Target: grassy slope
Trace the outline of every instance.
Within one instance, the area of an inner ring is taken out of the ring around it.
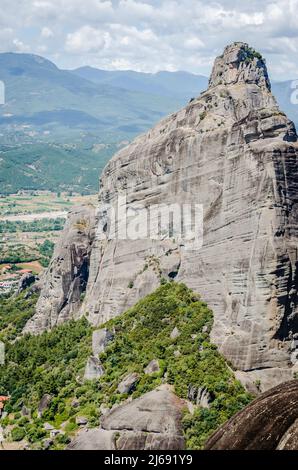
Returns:
[[[249,402],[250,397],[236,380],[224,359],[210,342],[209,333],[212,323],[212,313],[205,303],[183,284],[167,283],[142,300],[134,307],[117,318],[108,322],[105,326],[116,331],[115,338],[100,358],[106,371],[104,376],[96,381],[83,383],[81,379],[86,361],[91,349],[91,328],[84,319],[56,327],[49,333],[45,333],[38,337],[26,336],[12,345],[7,345],[7,364],[0,372],[0,394],[10,391],[12,398],[8,410],[18,412],[22,402],[33,410],[31,422],[15,414],[6,419],[5,424],[13,424],[19,437],[26,434],[33,447],[38,447],[42,438],[47,435],[43,430],[43,422],[48,421],[58,427],[65,421],[66,436],[59,438],[54,444],[54,448],[62,448],[67,439],[76,431],[75,416],[82,415],[89,417],[91,427],[99,423],[99,406],[103,403],[109,407],[126,399],[127,395],[117,393],[117,384],[129,372],[139,372],[140,379],[132,395],[135,398],[164,382],[172,384],[177,394],[186,399],[189,384],[206,387],[214,398],[210,409],[197,408],[194,415],[185,414],[184,425],[188,448],[193,449],[200,448],[213,430]],[[36,410],[38,402],[44,393],[50,393],[55,397],[50,406],[41,419],[37,419]],[[161,366],[161,372],[149,376],[144,373],[144,368],[153,359],[158,359]],[[181,334],[174,341],[169,336],[175,325]],[[75,397],[79,402],[79,407],[75,408],[70,404]],[[179,351],[181,356],[174,355],[174,351]]]

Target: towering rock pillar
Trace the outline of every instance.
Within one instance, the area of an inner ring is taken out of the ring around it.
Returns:
[[[247,371],[268,370],[273,374],[276,368],[282,368],[287,376],[295,361],[295,350],[298,333],[297,304],[297,206],[298,194],[297,137],[294,125],[279,109],[271,92],[265,60],[245,43],[235,43],[225,48],[223,55],[216,59],[209,82],[209,88],[180,111],[166,118],[146,134],[139,137],[113,157],[106,167],[101,178],[99,216],[101,236],[93,242],[90,260],[90,271],[85,299],[80,310],[81,315],[88,312],[88,317],[93,324],[99,324],[120,313],[156,287],[162,276],[182,281],[202,295],[214,312],[215,318],[212,339],[236,368]],[[125,191],[129,204],[140,204],[146,207],[156,204],[189,202],[203,205],[204,217],[203,230],[203,244],[200,249],[188,250],[184,243],[176,239],[153,240],[149,238],[134,240],[114,240],[104,231],[105,203],[116,205],[117,199]],[[39,308],[35,319],[47,312]]]

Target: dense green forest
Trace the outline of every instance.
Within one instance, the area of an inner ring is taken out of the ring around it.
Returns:
[[[111,144],[104,146],[98,150],[91,145],[68,145],[45,143],[26,143],[17,145],[0,145],[0,182],[1,194],[10,194],[18,192],[20,190],[47,190],[55,192],[60,191],[74,191],[85,194],[95,194],[98,190],[98,178],[102,170],[112,155],[117,151],[117,144]]]
[[[17,297],[11,296],[4,296],[0,297],[0,340],[8,344],[10,341],[15,340],[18,335],[20,335],[27,321],[34,315],[37,298],[37,294],[30,295],[27,299],[24,292]]]
[[[2,337],[6,342],[6,364],[0,371],[0,394],[11,393],[11,402],[5,407],[9,413],[3,425],[12,425],[11,438],[17,440],[26,437],[32,448],[43,448],[43,438],[49,437],[44,427],[44,423],[48,422],[58,429],[63,425],[64,434],[53,440],[52,448],[62,449],[77,430],[76,416],[86,416],[91,427],[99,424],[101,403],[109,407],[126,399],[129,395],[117,393],[117,385],[128,372],[138,372],[140,378],[131,396],[135,398],[165,382],[172,384],[177,395],[187,399],[188,384],[205,387],[213,397],[210,409],[197,408],[193,416],[185,411],[183,423],[188,449],[200,449],[212,431],[249,402],[251,398],[235,378],[231,370],[214,345],[210,343],[209,334],[212,324],[212,312],[200,298],[184,285],[172,282],[162,284],[155,292],[147,296],[128,311],[103,326],[116,332],[114,338],[100,358],[106,374],[94,381],[83,381],[85,363],[91,352],[91,338],[92,330],[86,319],[68,322],[38,336],[25,335],[12,344],[6,341],[17,334],[9,331],[9,325],[19,318],[20,324],[32,314],[32,299],[25,301],[24,296],[11,300],[0,300],[0,314],[5,328]],[[41,417],[37,416],[38,403],[45,393],[52,395],[50,404]],[[145,374],[144,369],[152,359],[159,359],[160,371],[151,375]],[[23,417],[20,412],[24,405],[31,410],[31,417]],[[173,340],[170,334],[174,327],[178,328],[180,334]],[[78,407],[71,406],[75,399]],[[7,311],[14,312],[7,316]]]

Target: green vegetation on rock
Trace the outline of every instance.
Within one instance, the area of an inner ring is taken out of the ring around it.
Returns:
[[[132,398],[138,397],[164,383],[171,384],[176,394],[187,400],[189,386],[204,387],[213,399],[209,408],[194,407],[194,414],[188,413],[186,408],[183,424],[188,449],[200,449],[211,432],[249,402],[250,398],[239,382],[235,380],[233,373],[214,345],[210,343],[209,334],[212,324],[212,312],[199,296],[182,284],[171,282],[163,285],[120,316],[106,323],[104,327],[114,332],[115,336],[100,357],[105,373],[101,378],[91,381],[83,381],[84,368],[91,351],[91,328],[85,319],[60,325],[37,337],[27,335],[7,347],[6,365],[0,372],[0,393],[11,393],[11,400],[7,410],[11,413],[6,419],[8,425],[12,416],[14,425],[26,429],[26,438],[34,448],[42,446],[41,441],[47,434],[43,428],[43,422],[49,422],[58,429],[63,423],[64,441],[73,435],[77,428],[75,417],[86,416],[91,427],[99,424],[100,404],[110,407],[125,400],[129,395],[119,393],[116,386],[130,372],[139,373],[139,380],[132,391]],[[14,417],[24,403],[32,412],[32,418],[23,425]],[[53,396],[49,406],[39,419],[36,411],[40,400],[46,394]],[[143,371],[152,359],[158,360],[160,368],[159,372],[148,375]],[[60,438],[53,443],[53,448],[61,448],[65,445]],[[177,334],[171,335],[175,327]],[[75,399],[76,407],[71,405]]]
[[[7,342],[14,340],[19,335],[20,335],[26,323],[33,315],[35,311],[35,306],[37,299],[37,294],[33,294],[27,298],[25,293],[21,293],[18,297],[10,296],[4,296],[0,297],[0,341]],[[13,346],[8,344],[8,348],[13,348]],[[0,377],[1,375],[1,367],[0,369]]]
[[[245,60],[246,63],[252,62],[254,58],[258,59],[259,60],[263,60],[263,59],[262,55],[253,48],[252,47],[248,47],[245,51],[246,55]]]
[[[42,256],[40,260],[42,266],[47,267],[53,255],[54,249],[54,243],[51,241],[46,239],[42,244],[40,244],[38,248],[39,248],[40,255]]]

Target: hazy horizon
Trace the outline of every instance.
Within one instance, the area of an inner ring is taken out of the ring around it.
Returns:
[[[37,54],[49,59],[62,69],[72,69],[82,66],[90,66],[106,70],[132,70],[140,72],[153,73],[160,71],[183,71],[208,76],[215,57],[221,53],[226,45],[235,41],[247,42],[266,57],[271,78],[275,80],[284,80],[298,76],[297,52],[298,48],[298,18],[297,14],[298,0],[269,1],[265,0],[240,4],[234,0],[221,0],[209,3],[193,0],[182,0],[178,2],[174,0],[86,0],[82,3],[78,0],[24,0],[3,0],[0,16],[1,29],[0,34],[1,41],[0,52],[10,51]]]
[[[133,72],[148,75],[156,75],[160,73],[183,73],[208,79],[211,71],[207,74],[201,73],[200,71],[196,72],[192,72],[185,70],[181,69],[177,70],[170,70],[162,69],[154,71],[140,71],[127,68],[128,69],[118,69],[106,68],[98,66],[86,65],[79,65],[73,68],[66,68],[60,67],[56,62],[45,55],[28,52],[10,51],[1,51],[0,54],[14,54],[34,56],[40,57],[47,60],[57,66],[59,70],[72,71],[82,68],[90,68],[108,72]],[[271,82],[276,83],[286,81],[296,80],[296,76],[291,76],[278,79],[275,79],[270,72],[269,67],[268,69]]]

